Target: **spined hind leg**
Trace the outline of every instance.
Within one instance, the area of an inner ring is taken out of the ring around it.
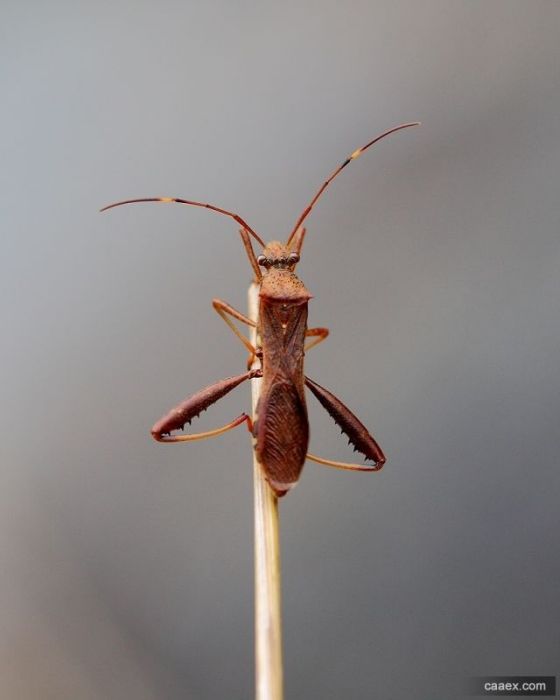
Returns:
[[[382,468],[386,460],[382,450],[363,424],[337,397],[327,390],[306,377],[305,383],[348,438],[355,451],[359,451],[365,458],[373,461],[374,465],[362,465],[328,460],[308,453],[306,458],[324,465],[346,470],[363,471],[377,471]]]
[[[216,402],[244,381],[262,376],[261,370],[253,370],[246,373],[217,382],[201,390],[184,401],[159,420],[153,427],[151,431],[153,438],[159,442],[170,443],[185,442],[213,437],[224,433],[246,422],[250,431],[252,431],[252,420],[247,414],[243,413],[231,422],[219,428],[213,430],[187,435],[171,435],[172,431],[181,430],[203,411]]]

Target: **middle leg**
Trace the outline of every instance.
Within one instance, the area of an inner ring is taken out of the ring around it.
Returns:
[[[307,329],[306,333],[306,337],[314,337],[316,338],[304,347],[305,352],[314,347],[323,341],[328,337],[329,333],[329,329],[324,327],[313,328]]]

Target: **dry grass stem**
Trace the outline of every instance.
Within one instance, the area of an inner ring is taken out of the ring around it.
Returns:
[[[282,700],[283,694],[282,636],[281,611],[281,589],[279,533],[278,500],[264,478],[262,470],[254,452],[254,513],[255,579],[255,660],[256,700]],[[249,289],[249,317],[256,322],[258,316],[259,286],[253,283]],[[252,379],[252,409],[254,418],[260,391],[261,379]],[[256,330],[252,331],[252,341],[256,346]]]

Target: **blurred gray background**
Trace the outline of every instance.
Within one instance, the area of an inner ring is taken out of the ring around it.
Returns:
[[[308,219],[308,238],[299,272],[313,294],[309,323],[330,326],[331,338],[307,357],[308,374],[340,396],[368,424],[389,458],[378,475],[350,474],[307,464],[299,486],[281,504],[287,698],[427,700],[462,697],[466,677],[489,674],[559,674],[560,656],[557,543],[560,481],[558,466],[560,247],[560,5],[550,0],[331,2],[41,2],[3,0],[0,21],[3,380],[0,513],[0,696],[9,700],[83,700],[249,698],[253,694],[252,495],[249,438],[244,428],[209,442],[165,447],[150,440],[149,427],[180,399],[213,381],[243,371],[247,354],[209,305],[215,295],[244,310],[250,271],[233,222],[209,212],[177,206],[139,205],[98,215],[98,207],[121,198],[167,194],[209,201],[239,213],[268,240],[285,236],[322,181],[348,154],[383,130],[404,121],[421,120],[423,127],[393,135],[346,169]],[[341,460],[351,455],[333,422],[311,396],[312,451]],[[204,415],[199,429],[224,423],[250,406],[246,385]]]

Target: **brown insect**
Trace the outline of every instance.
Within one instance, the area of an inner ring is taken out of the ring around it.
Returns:
[[[186,399],[157,422],[151,430],[155,440],[166,443],[184,442],[217,436],[246,422],[256,442],[255,449],[269,484],[278,496],[282,496],[297,483],[306,459],[337,468],[361,471],[378,471],[386,461],[380,447],[357,417],[333,394],[304,375],[304,353],[325,339],[329,333],[328,328],[307,328],[309,292],[294,271],[299,261],[306,230],[302,225],[317,201],[332,180],[353,160],[378,141],[392,133],[419,124],[415,122],[399,125],[385,132],[351,154],[327,179],[301,214],[286,242],[273,241],[267,244],[239,215],[209,204],[176,198],[145,198],[122,201],[104,207],[101,211],[126,204],[142,202],[171,202],[207,208],[230,217],[241,225],[240,234],[258,285],[260,302],[257,329],[257,347],[253,346],[231,319],[255,328],[254,322],[222,300],[214,299],[213,306],[250,353],[247,372],[212,384]],[[308,453],[309,431],[304,385],[314,394],[348,438],[355,450],[374,463],[361,465],[328,460]],[[245,412],[230,423],[214,430],[187,435],[170,435],[174,431],[181,430],[203,411],[246,380],[262,377],[263,382],[255,422]],[[256,256],[250,236],[262,247],[262,254]],[[251,369],[256,357],[260,362],[260,369]],[[314,338],[306,346],[306,338]]]

